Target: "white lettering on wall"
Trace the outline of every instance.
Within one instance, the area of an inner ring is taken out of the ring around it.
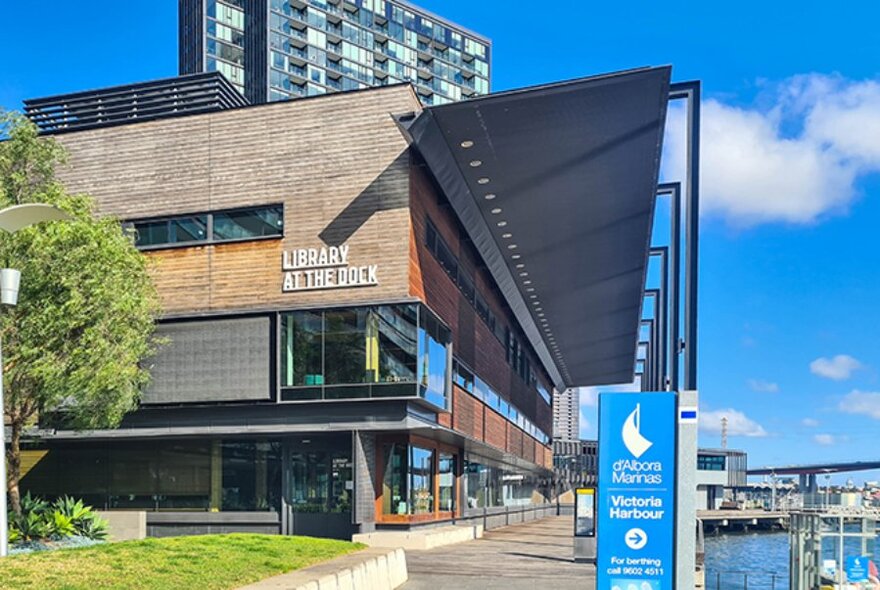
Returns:
[[[351,266],[349,262],[349,245],[342,245],[337,247],[307,248],[290,250],[282,252],[283,292],[290,292],[371,286],[378,285],[377,269],[379,265]]]

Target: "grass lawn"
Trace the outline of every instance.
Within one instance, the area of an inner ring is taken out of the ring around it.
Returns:
[[[275,575],[301,568],[361,549],[363,545],[342,541],[301,537],[242,534],[166,538],[103,544],[98,546],[13,556],[0,560],[0,587],[4,590],[107,590],[222,590],[233,589]]]

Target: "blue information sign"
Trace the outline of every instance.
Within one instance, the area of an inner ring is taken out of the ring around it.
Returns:
[[[674,580],[676,444],[676,394],[668,392],[654,393],[605,393],[600,395],[597,556],[597,590],[674,590]]]
[[[851,556],[846,559],[846,565],[845,569],[848,582],[865,582],[869,581],[870,558],[867,556]]]

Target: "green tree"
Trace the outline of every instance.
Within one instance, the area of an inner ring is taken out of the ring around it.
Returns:
[[[10,234],[0,231],[0,267],[18,268],[22,274],[18,306],[0,309],[0,334],[3,350],[6,417],[12,432],[7,449],[9,499],[14,511],[20,514],[21,440],[26,428],[48,420],[63,420],[65,427],[83,429],[116,427],[127,412],[136,407],[140,392],[150,378],[144,362],[155,350],[154,326],[159,310],[158,298],[148,273],[148,262],[134,246],[132,238],[113,217],[96,215],[93,201],[85,195],[69,195],[55,176],[56,167],[64,162],[67,152],[52,137],[40,137],[35,126],[19,114],[0,113],[0,156],[0,208],[27,203],[50,203],[68,212],[74,220],[44,223]]]

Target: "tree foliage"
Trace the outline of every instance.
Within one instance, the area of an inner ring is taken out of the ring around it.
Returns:
[[[154,351],[153,326],[159,310],[158,298],[149,276],[147,259],[135,248],[132,239],[115,218],[97,215],[93,201],[85,195],[69,195],[55,176],[56,167],[66,160],[65,149],[51,137],[40,137],[35,126],[18,114],[0,114],[0,136],[6,134],[6,141],[0,141],[0,208],[27,203],[48,203],[68,212],[74,220],[44,223],[11,234],[0,231],[0,267],[19,268],[22,277],[18,305],[0,310],[0,333],[4,363],[5,410],[12,429],[11,445],[8,451],[10,500],[18,512],[18,481],[20,474],[20,438],[24,429],[41,417],[60,411],[67,426],[82,429],[115,427],[136,405],[141,391],[150,377],[143,363]]]

